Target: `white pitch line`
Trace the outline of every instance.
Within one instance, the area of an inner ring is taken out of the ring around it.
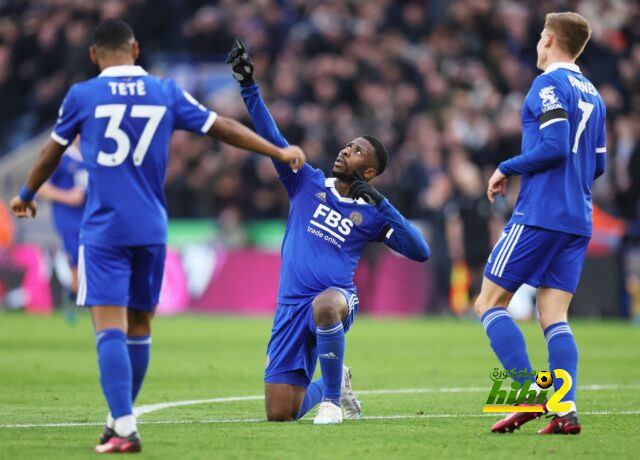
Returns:
[[[500,417],[504,414],[490,414],[405,414],[374,416],[364,416],[362,420],[400,420],[450,418],[461,418]],[[187,419],[179,420],[149,421],[138,421],[138,424],[149,425],[193,424],[242,423],[262,423],[266,422],[266,418],[247,418],[243,419],[213,419],[191,420]],[[12,424],[0,425],[0,428],[18,429],[23,428],[75,427],[96,426],[102,426],[104,422],[70,422],[68,423],[28,424]],[[580,415],[587,416],[599,415],[608,416],[640,415],[640,410],[634,410],[632,411],[592,411],[580,412]],[[312,419],[306,419],[301,422],[310,422]]]
[[[243,401],[264,400],[264,395],[255,395],[253,396],[225,397],[197,400],[190,400],[153,404],[136,407],[134,410],[135,415],[138,416],[148,413],[157,411],[168,408],[192,405],[215,403],[234,402]]]
[[[224,397],[196,400],[188,400],[153,404],[140,406],[134,409],[135,416],[137,416],[169,408],[192,405],[246,401],[256,401],[265,399],[263,395]],[[357,395],[384,395],[430,393],[472,393],[489,391],[484,387],[455,387],[451,388],[420,388],[365,390],[357,391]],[[474,417],[493,416],[490,414],[427,414],[423,415],[407,415],[375,416],[363,417],[369,420],[386,420],[408,418],[438,418],[461,417]],[[92,422],[71,422],[67,423],[23,424],[2,424],[0,428],[23,428],[100,426],[104,423]],[[206,423],[235,423],[264,421],[264,419],[212,419],[210,420],[194,421],[184,420],[150,422],[140,421],[138,423],[159,424]],[[578,388],[582,391],[604,391],[625,389],[634,390],[640,389],[640,385],[632,385],[606,384],[602,385],[586,385]],[[610,412],[580,412],[585,415],[637,415],[640,411]]]
[[[261,400],[265,399],[263,395],[254,395],[252,396],[224,397],[198,400],[191,400],[161,403],[139,406],[134,409],[135,416],[138,416],[164,409],[192,405],[231,402]],[[454,388],[425,388],[391,389],[367,390],[355,391],[359,395],[382,395],[405,394],[432,393],[465,393],[488,392],[490,388],[484,387],[464,387]],[[579,390],[594,391],[605,391],[623,389],[628,389],[635,390],[640,389],[640,385],[588,385],[579,387]]]

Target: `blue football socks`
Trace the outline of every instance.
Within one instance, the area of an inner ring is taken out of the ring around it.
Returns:
[[[322,396],[322,400],[330,401],[340,407],[341,384],[342,380],[343,365],[345,346],[345,334],[342,322],[338,322],[327,327],[317,327],[316,331],[317,349],[322,375],[324,386],[324,390]]]
[[[150,351],[151,339],[149,335],[143,336],[127,336],[127,343],[128,351],[132,372],[132,402],[135,402],[141,388],[148,366],[150,358]]]
[[[98,361],[100,372],[100,382],[111,413],[114,419],[132,414],[132,371],[124,331],[117,329],[105,329],[96,334]]]
[[[322,378],[311,382],[307,388],[305,396],[299,411],[295,418],[296,420],[301,418],[310,410],[319,403],[322,399],[323,392],[325,391],[325,386]]]
[[[531,372],[532,368],[528,355],[525,342],[524,337],[518,326],[505,308],[498,307],[486,311],[482,316],[482,323],[490,340],[490,344],[505,370],[510,371],[514,369],[516,373],[526,370],[527,374]],[[522,384],[527,377],[523,376],[512,379]]]
[[[575,406],[577,382],[578,352],[576,341],[567,322],[558,322],[547,327],[544,331],[545,338],[547,342],[548,352],[549,369],[552,373],[557,369],[563,369],[572,377],[572,386],[566,395],[562,398],[562,402],[572,402],[572,410],[576,410]],[[554,377],[553,384],[556,391],[561,387],[565,380]],[[565,413],[559,413],[559,415],[565,415]]]

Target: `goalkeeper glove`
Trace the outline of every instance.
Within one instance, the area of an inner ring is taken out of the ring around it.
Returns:
[[[349,189],[349,196],[354,199],[363,198],[365,201],[374,206],[378,206],[384,198],[384,196],[364,179],[357,171],[354,175],[356,179],[351,185]]]
[[[232,69],[234,78],[244,87],[250,86],[254,84],[253,70],[254,68],[252,61],[240,39],[236,37],[234,45],[228,55],[226,63],[230,65]]]

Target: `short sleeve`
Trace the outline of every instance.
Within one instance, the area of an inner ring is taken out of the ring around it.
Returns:
[[[190,131],[201,135],[206,134],[215,121],[217,114],[205,107],[186,91],[179,87],[173,80],[169,80],[173,96],[172,110],[174,117],[174,128]]]
[[[78,104],[78,99],[76,95],[76,86],[72,86],[67,93],[60,107],[58,114],[58,118],[51,134],[51,138],[62,146],[67,146],[75,137],[78,133],[81,125],[80,112],[80,108]]]
[[[569,111],[567,99],[562,89],[557,81],[547,75],[543,74],[536,78],[527,97],[527,105],[539,123],[541,128],[545,125],[568,118],[567,114]]]

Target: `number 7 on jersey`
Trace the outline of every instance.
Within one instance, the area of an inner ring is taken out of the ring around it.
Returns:
[[[573,146],[572,153],[576,154],[578,152],[578,148],[579,140],[586,127],[586,124],[594,108],[594,104],[589,103],[580,99],[578,101],[578,107],[582,112],[582,116],[578,125]]]

